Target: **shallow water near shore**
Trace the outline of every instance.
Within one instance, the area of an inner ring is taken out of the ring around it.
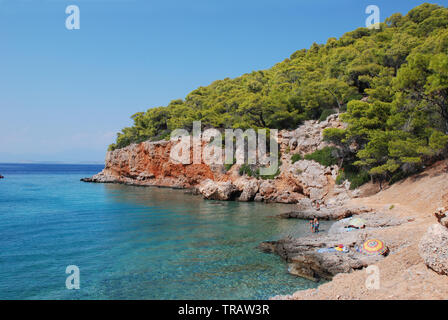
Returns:
[[[298,290],[317,287],[317,283],[287,274],[286,264],[277,256],[260,252],[256,247],[261,241],[310,234],[308,221],[277,219],[273,215],[290,210],[290,205],[205,201],[201,197],[188,194],[183,190],[152,187],[138,187],[110,184],[94,184],[79,182],[80,178],[90,176],[100,171],[103,166],[93,165],[44,165],[0,164],[0,172],[5,178],[0,181],[0,299],[266,299],[278,294],[290,294]],[[67,275],[65,271],[68,265],[77,265],[80,270],[80,290],[67,290],[65,284]],[[329,223],[323,222],[320,229],[328,229]]]

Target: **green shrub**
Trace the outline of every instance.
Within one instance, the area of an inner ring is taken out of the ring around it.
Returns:
[[[323,137],[324,141],[335,142],[333,143],[341,144],[342,142],[346,137],[346,131],[345,129],[337,128],[325,128],[323,132]]]
[[[327,109],[323,110],[320,116],[319,121],[325,121],[327,118],[329,116],[336,113],[336,111],[332,109]]]
[[[345,180],[346,180],[344,171],[341,170],[338,175],[335,181],[337,185],[341,185],[344,181]]]
[[[310,154],[305,155],[305,159],[308,160],[312,160],[317,162],[324,166],[329,166],[334,165],[338,163],[338,159],[333,155],[338,151],[335,147],[324,147],[324,148],[320,150],[316,150],[316,151]]]
[[[370,180],[370,176],[367,171],[362,171],[357,174],[353,174],[355,175],[349,177],[348,180],[351,182],[350,189],[355,189],[366,183]]]
[[[275,179],[275,177],[279,175],[281,172],[280,173],[280,168],[278,168],[276,173],[271,175],[260,175],[259,169],[257,169],[256,173],[256,177],[259,178],[263,179],[264,180],[270,180]]]
[[[355,189],[364,184],[370,180],[370,176],[367,172],[360,169],[352,165],[348,164],[347,163],[340,171],[336,179],[336,184],[340,185],[346,180],[347,180],[351,183],[350,185],[350,189]]]
[[[293,163],[294,163],[298,161],[303,159],[303,157],[299,154],[294,154],[293,156],[292,154],[291,161]]]
[[[224,167],[226,171],[229,171],[236,162],[236,158],[234,158],[232,163],[230,164],[224,164]]]
[[[251,177],[255,174],[254,173],[251,168],[250,165],[246,164],[244,164],[239,168],[239,172],[240,176],[247,175],[250,177]]]

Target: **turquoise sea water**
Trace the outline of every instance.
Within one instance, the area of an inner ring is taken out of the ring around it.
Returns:
[[[108,184],[81,183],[78,179],[97,173],[103,167],[92,165],[72,165],[0,164],[0,173],[6,177],[0,180],[0,299],[265,299],[277,294],[289,294],[300,289],[315,287],[316,283],[287,274],[285,263],[277,256],[260,252],[255,247],[262,241],[289,235],[298,235],[309,232],[307,222],[272,218],[276,214],[290,209],[284,205],[251,203],[205,201],[200,197],[187,194],[182,190],[151,187],[147,188]],[[77,265],[80,270],[80,290],[67,290],[65,284],[67,275],[65,271],[68,265]]]

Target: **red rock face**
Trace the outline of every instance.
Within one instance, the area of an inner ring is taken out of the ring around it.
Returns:
[[[105,168],[102,172],[85,181],[107,183],[121,183],[137,185],[147,185],[186,188],[194,188],[206,198],[222,200],[236,199],[240,201],[261,201],[291,203],[296,203],[306,198],[312,201],[325,201],[331,196],[335,197],[334,201],[341,201],[350,196],[346,187],[336,187],[334,181],[338,172],[338,167],[334,166],[326,168],[315,162],[306,160],[300,160],[295,163],[291,163],[291,155],[295,153],[305,154],[321,148],[328,144],[322,140],[322,130],[328,127],[337,127],[341,126],[336,115],[331,115],[325,122],[309,121],[294,131],[283,131],[279,133],[279,149],[281,153],[281,161],[280,174],[274,179],[266,180],[253,178],[246,175],[240,176],[239,172],[239,165],[234,165],[230,170],[226,171],[223,165],[191,164],[184,164],[176,163],[170,156],[171,150],[177,142],[166,141],[144,142],[108,152],[106,157]],[[190,159],[193,159],[193,150],[190,149]]]
[[[205,179],[217,180],[224,175],[222,171],[218,169],[212,170],[211,167],[205,164],[179,164],[170,159],[170,153],[173,142],[160,141],[158,142],[145,142],[129,146],[125,148],[109,152],[106,157],[105,169],[96,178],[109,180],[97,182],[113,182],[112,180],[119,182],[142,185],[151,185],[177,187],[187,188],[195,186]]]

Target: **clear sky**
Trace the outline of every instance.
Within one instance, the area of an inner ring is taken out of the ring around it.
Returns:
[[[161,1],[143,0],[0,0],[0,162],[42,161],[91,162],[103,161],[107,147],[123,127],[131,125],[130,115],[157,106],[166,105],[173,99],[183,98],[193,89],[227,77],[235,77],[254,70],[266,69],[288,57],[296,50],[309,47],[313,42],[325,43],[328,37],[340,37],[343,33],[365,25],[367,5],[374,4],[381,8],[381,21],[395,12],[407,13],[412,8],[427,1],[405,0],[198,0],[185,1],[165,0]],[[80,30],[66,30],[66,6],[76,4],[80,10]]]

